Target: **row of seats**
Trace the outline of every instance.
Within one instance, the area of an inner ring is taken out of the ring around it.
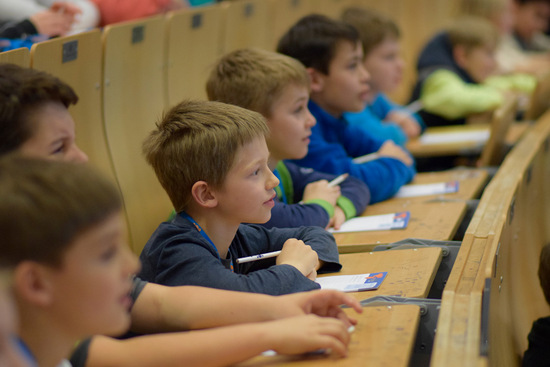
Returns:
[[[537,271],[540,252],[543,246],[550,243],[550,192],[547,185],[550,179],[550,111],[543,115],[510,152],[485,190],[464,237],[458,256],[444,290],[432,359],[432,366],[519,366],[521,356],[527,348],[527,336],[534,320],[550,314],[550,309],[540,289]]]
[[[367,5],[388,13],[401,25],[408,64],[412,69],[411,56],[426,38],[437,30],[447,18],[452,2],[347,0],[237,0],[206,8],[181,11],[137,21],[110,26],[104,29],[52,40],[34,45],[30,53],[25,49],[0,54],[0,62],[12,62],[50,72],[72,85],[80,97],[79,103],[70,110],[76,122],[77,142],[88,154],[92,163],[118,182],[123,194],[132,248],[138,253],[160,221],[165,219],[172,207],[141,153],[141,143],[165,108],[187,98],[205,98],[204,83],[211,65],[220,55],[235,48],[253,46],[273,49],[277,38],[297,19],[312,10],[334,16],[348,5]],[[468,229],[443,295],[432,361],[433,366],[474,365],[517,365],[519,354],[525,349],[526,333],[534,317],[550,313],[534,279],[538,252],[550,235],[546,210],[550,200],[544,186],[550,174],[548,164],[548,138],[550,134],[550,116],[544,115],[508,156],[484,194]]]

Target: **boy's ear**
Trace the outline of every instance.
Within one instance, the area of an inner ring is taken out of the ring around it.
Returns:
[[[196,203],[202,207],[207,208],[213,208],[218,205],[217,199],[215,194],[209,185],[204,181],[197,181],[192,187],[192,195]]]
[[[310,68],[306,68],[306,70],[309,76],[311,92],[320,92],[323,90],[324,86],[324,74],[321,73],[317,70],[313,68],[309,67]]]
[[[456,45],[453,49],[453,57],[458,66],[462,67],[466,64],[467,60],[467,51],[465,46],[461,45]]]
[[[53,301],[53,285],[51,280],[48,276],[48,272],[44,267],[44,266],[32,261],[23,261],[14,270],[13,282],[15,293],[25,301],[42,307],[48,306]]]

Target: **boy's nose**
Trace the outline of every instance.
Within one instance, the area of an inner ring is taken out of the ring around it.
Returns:
[[[312,127],[316,125],[316,119],[311,113],[308,108],[307,110],[307,122],[306,126],[308,127]]]
[[[271,170],[270,169],[270,173],[271,177],[267,180],[267,183],[266,188],[269,190],[273,189],[278,186],[280,182],[279,180]]]
[[[368,82],[370,79],[370,75],[369,73],[362,63],[359,65],[360,79],[361,83],[368,83]]]

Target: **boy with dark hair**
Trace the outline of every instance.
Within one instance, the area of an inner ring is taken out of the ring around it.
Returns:
[[[279,183],[268,165],[269,154],[265,140],[268,129],[264,118],[258,113],[235,106],[217,102],[185,101],[172,108],[162,119],[144,143],[143,150],[178,214],[172,221],[162,223],[145,246],[140,256],[143,267],[140,275],[143,279],[167,285],[197,285],[232,290],[272,294],[276,295],[316,289],[320,286],[313,281],[319,268],[329,271],[339,271],[338,253],[333,236],[320,227],[280,228],[269,229],[254,225],[241,225],[241,223],[264,223],[270,219],[276,193],[274,189]],[[237,258],[281,250],[277,258],[238,264]]]
[[[309,97],[309,82],[306,70],[300,62],[290,57],[273,52],[256,49],[240,49],[227,54],[220,59],[212,71],[207,84],[207,93],[210,100],[229,103],[261,113],[266,118],[270,133],[266,138],[270,156],[270,167],[275,167],[274,172],[281,182],[276,188],[277,196],[270,220],[263,225],[267,227],[297,227],[307,225],[313,225],[338,229],[345,220],[362,213],[367,205],[370,195],[365,184],[353,177],[349,177],[340,184],[332,187],[329,184],[336,176],[300,167],[286,160],[303,158],[307,153],[311,128],[317,123],[307,108]]]
[[[305,66],[311,81],[311,100],[308,106],[317,121],[317,125],[312,128],[312,134],[308,153],[305,158],[295,161],[301,165],[334,174],[347,173],[364,181],[371,192],[371,202],[378,202],[393,196],[401,186],[412,180],[415,172],[412,159],[408,153],[391,141],[384,141],[372,136],[360,128],[352,126],[343,117],[344,112],[359,112],[366,107],[369,89],[369,75],[362,64],[363,54],[358,32],[352,26],[325,16],[313,14],[301,19],[280,39],[277,50],[302,62]],[[375,152],[378,158],[365,163],[355,163],[352,159]]]

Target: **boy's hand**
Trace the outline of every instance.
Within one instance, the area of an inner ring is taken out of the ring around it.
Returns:
[[[405,165],[410,166],[414,163],[411,157],[404,149],[397,145],[391,140],[387,140],[379,149],[378,154],[381,157],[389,157],[397,159],[404,163]]]
[[[394,122],[402,129],[409,139],[414,138],[419,136],[421,132],[420,126],[417,121],[412,118],[409,114],[402,112],[397,111],[393,111],[387,115],[385,120]]]
[[[340,187],[337,185],[333,187],[329,187],[328,184],[329,183],[326,179],[310,183],[305,187],[303,196],[302,200],[305,201],[315,199],[322,199],[328,202],[335,207],[337,200],[341,194]]]
[[[359,302],[354,297],[342,292],[334,290],[315,290],[317,291],[303,292],[282,296],[278,296],[274,299],[277,305],[274,309],[278,312],[275,318],[282,318],[304,314],[313,314],[324,317],[331,317],[339,319],[345,323],[347,327],[358,324],[356,320],[347,316],[340,306],[346,305],[352,308],[358,313],[362,313],[363,311]]]
[[[324,229],[327,229],[333,227],[335,230],[339,230],[342,224],[346,221],[346,217],[344,212],[339,206],[335,206],[334,209],[334,215],[330,220],[326,228]]]
[[[287,240],[284,244],[280,254],[277,256],[276,263],[278,265],[286,264],[291,265],[298,269],[304,276],[308,277],[312,275],[316,276],[316,270],[318,263],[318,255],[310,246],[305,244],[303,241],[292,238]]]
[[[313,315],[304,315],[270,322],[269,333],[273,339],[271,342],[275,351],[280,354],[298,354],[312,352],[321,349],[330,350],[334,353],[343,357],[347,355],[347,346],[350,340],[350,335],[345,324],[340,320],[332,318],[326,318]]]
[[[70,31],[71,28],[74,21],[74,17],[69,14],[53,11],[50,9],[43,11],[39,12],[32,15],[29,19],[36,29],[39,34],[50,36],[56,36],[63,35]]]

